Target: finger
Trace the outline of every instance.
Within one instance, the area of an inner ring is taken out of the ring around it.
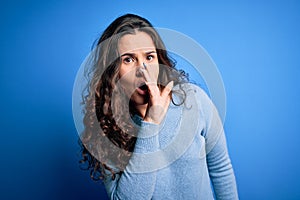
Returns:
[[[145,63],[143,61],[143,65],[146,70],[147,68],[147,67]]]
[[[142,68],[139,69],[146,82],[151,82],[152,81],[149,73],[147,70],[148,69]]]
[[[154,66],[151,66],[153,65],[143,63],[143,67],[141,68],[143,72],[144,72],[147,79],[148,80],[145,80],[150,82],[156,80],[155,75],[155,70],[153,70]]]
[[[160,91],[158,87],[156,82],[146,82],[147,87],[148,85],[148,89],[150,96],[151,97],[160,96]]]
[[[146,69],[142,68],[140,68],[140,72],[141,71],[143,76],[145,80],[145,82],[148,87],[150,95],[153,96],[160,95],[160,93],[159,89],[157,85],[157,82],[152,79],[149,74],[147,70],[146,72]]]
[[[167,97],[169,95],[173,88],[174,84],[173,80],[172,82],[171,80],[165,87],[162,92],[161,96],[163,97]]]

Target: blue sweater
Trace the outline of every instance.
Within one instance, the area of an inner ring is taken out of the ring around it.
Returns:
[[[236,184],[234,174],[227,150],[225,137],[221,120],[215,107],[203,90],[196,86],[191,84],[185,84],[184,87],[187,97],[183,105],[177,106],[170,104],[166,115],[162,123],[157,125],[143,121],[140,117],[134,116],[133,120],[139,127],[139,131],[133,155],[124,171],[121,175],[117,174],[114,181],[109,176],[104,179],[105,186],[110,199],[135,199],[139,200],[150,199],[202,199],[206,200],[213,199],[215,194],[215,199],[238,199]],[[176,102],[180,98],[173,94],[173,98]]]

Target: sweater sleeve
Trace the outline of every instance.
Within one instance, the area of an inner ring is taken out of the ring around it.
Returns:
[[[144,136],[142,137],[138,137],[136,142],[134,151],[125,169],[121,174],[117,174],[113,181],[110,175],[104,179],[104,183],[109,197],[111,199],[138,199],[136,200],[145,199],[151,199],[153,195],[154,190],[156,181],[156,172],[154,171],[147,172],[147,164],[143,160],[147,154],[153,152],[157,151],[159,147],[159,143],[158,136],[159,126],[155,124],[142,121],[140,124],[140,128],[137,136]]]
[[[217,111],[217,110],[205,92],[201,90],[200,92],[201,94],[201,106],[202,114],[204,117],[206,125],[203,135],[205,139],[206,145],[206,156],[209,173],[213,186],[216,198],[217,199],[227,200],[228,199],[233,200],[238,199],[238,196],[236,182],[231,162],[228,153],[224,131],[222,122]]]

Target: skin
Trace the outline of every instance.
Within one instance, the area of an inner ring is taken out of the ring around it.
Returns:
[[[170,102],[170,93],[173,87],[173,82],[168,83],[166,87],[161,92],[157,85],[159,70],[159,64],[155,46],[150,36],[147,33],[138,31],[134,34],[127,34],[120,38],[118,46],[119,52],[121,56],[121,61],[119,73],[121,84],[126,94],[130,99],[132,104],[138,113],[145,121],[157,124],[160,124],[165,115]],[[139,86],[144,84],[149,88],[145,90],[140,90]],[[143,67],[145,63],[146,67]]]

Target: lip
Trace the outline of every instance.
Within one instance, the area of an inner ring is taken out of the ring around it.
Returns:
[[[147,91],[143,90],[139,89],[141,88],[136,88],[136,92],[137,90],[138,94],[143,95],[143,96],[147,94]]]
[[[136,84],[136,91],[141,95],[145,95],[149,92],[145,90],[142,90],[140,87],[144,85],[145,85],[147,84],[143,81],[144,82],[138,82],[140,83]]]

